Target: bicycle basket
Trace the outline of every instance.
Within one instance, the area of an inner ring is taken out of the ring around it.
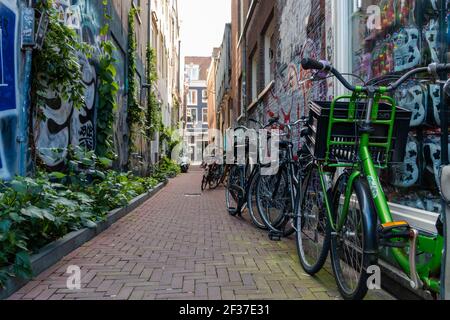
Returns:
[[[353,163],[357,161],[358,157],[358,142],[361,135],[360,128],[361,119],[365,116],[366,103],[362,102],[356,102],[353,116],[350,115],[350,102],[338,100],[335,104],[333,119],[339,121],[332,123],[330,143],[327,143],[328,137],[328,129],[330,125],[330,111],[332,102],[310,102],[309,106],[310,110],[308,126],[309,126],[309,133],[306,139],[307,145],[313,155],[320,161],[339,163]],[[392,105],[385,103],[379,103],[377,118],[372,121],[373,132],[371,134],[369,142],[369,149],[375,163],[385,167],[388,162],[402,162],[405,156],[411,113],[410,111],[396,106],[395,118],[392,123]],[[392,127],[393,131],[391,145],[389,145],[389,133]]]

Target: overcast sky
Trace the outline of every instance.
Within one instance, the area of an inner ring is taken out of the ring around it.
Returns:
[[[231,22],[231,0],[178,0],[181,23],[182,58],[184,61],[184,56],[211,56],[214,47],[219,47],[222,41],[225,25],[226,23]]]

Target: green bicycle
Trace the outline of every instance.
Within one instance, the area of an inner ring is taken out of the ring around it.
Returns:
[[[309,151],[301,157],[303,165],[300,175],[295,211],[295,223],[297,247],[301,265],[308,274],[314,275],[323,267],[330,251],[332,267],[340,293],[346,299],[363,299],[368,290],[368,280],[370,267],[378,265],[379,248],[388,248],[400,267],[410,277],[412,288],[422,288],[438,294],[440,290],[440,275],[444,241],[443,235],[430,235],[420,233],[404,221],[394,221],[379,176],[380,170],[387,169],[390,162],[400,162],[404,158],[411,113],[396,106],[396,102],[386,94],[394,91],[404,82],[417,74],[428,73],[437,79],[440,74],[450,72],[450,64],[435,64],[410,71],[394,83],[386,87],[373,85],[353,86],[334,68],[327,62],[304,59],[301,66],[306,70],[317,70],[322,74],[335,76],[352,94],[335,98],[332,102],[310,102],[309,131],[305,141]]]

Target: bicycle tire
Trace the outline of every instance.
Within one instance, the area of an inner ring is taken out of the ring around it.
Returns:
[[[230,170],[228,177],[226,192],[226,204],[228,213],[232,216],[235,216],[241,213],[240,203],[242,195],[240,190],[242,189],[240,186],[242,182],[243,177],[242,176],[242,172],[238,166],[233,166]]]
[[[376,211],[371,196],[368,186],[363,183],[361,179],[356,179],[352,188],[352,203],[343,230],[331,236],[331,256],[332,266],[339,292],[345,300],[362,300],[368,292],[368,287],[367,282],[369,275],[366,270],[369,266],[377,264],[377,255],[366,248],[364,239],[371,235],[366,234],[364,223],[364,215],[373,216]],[[333,218],[335,222],[338,218],[337,212],[339,212],[341,203],[341,197],[345,192],[347,186],[348,174],[343,174],[338,181],[333,192]],[[353,287],[349,282],[346,275],[354,270],[354,277],[355,279]],[[363,207],[364,210],[358,209]],[[353,237],[353,242],[351,243]]]
[[[306,173],[305,179],[299,183],[295,209],[296,245],[301,266],[307,274],[313,276],[319,272],[323,267],[328,257],[330,248],[331,234],[331,228],[327,216],[327,210],[325,206],[323,190],[321,184],[317,165],[311,162],[304,170]]]
[[[291,235],[296,231],[293,226],[286,228],[289,223],[285,214],[287,205],[289,206],[289,199],[285,199],[288,188],[287,173],[285,168],[280,168],[280,170],[276,175],[270,176],[266,176],[260,175],[257,182],[256,190],[257,206],[259,214],[263,221],[269,231],[280,234],[284,237]],[[278,197],[273,194],[280,190],[284,190],[283,196]],[[280,179],[285,179],[284,183],[287,185],[280,186],[284,182]],[[277,202],[273,205],[275,197]],[[264,190],[266,194],[262,194]],[[269,181],[270,185],[266,182]],[[274,209],[278,210],[277,213]],[[277,205],[280,208],[276,208]]]
[[[258,172],[249,183],[250,183],[249,191],[247,197],[247,205],[249,214],[253,224],[258,228],[263,230],[267,230],[267,227],[261,217],[258,211],[256,195],[256,188],[258,179],[260,175],[260,172]]]

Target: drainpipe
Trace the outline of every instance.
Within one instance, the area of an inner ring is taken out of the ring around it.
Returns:
[[[24,72],[23,87],[24,97],[19,112],[19,134],[17,137],[17,142],[19,145],[19,151],[18,172],[19,176],[27,176],[28,148],[29,118],[29,113],[31,101],[30,95],[31,87],[32,55],[34,46],[35,46],[34,32],[35,12],[32,6],[31,0],[28,2],[28,6],[23,6],[21,12],[21,48],[25,55]]]
[[[450,246],[450,241],[449,237],[450,233],[449,223],[450,211],[450,206],[443,204],[444,209],[441,217],[443,226],[444,240],[444,252],[441,267],[441,298],[444,300],[450,300],[450,254],[449,250]],[[449,164],[448,145],[449,141],[448,132],[448,109],[450,101],[446,96],[443,85],[441,85],[441,100],[440,104],[441,116],[440,114],[441,122],[441,130],[442,166],[446,166]],[[440,1],[439,16],[439,22],[440,26],[439,31],[439,40],[441,44],[440,60],[442,64],[447,61],[447,36],[446,19],[447,9],[445,0]],[[448,80],[445,74],[441,75],[441,80]],[[449,186],[442,185],[441,188],[445,188]]]

